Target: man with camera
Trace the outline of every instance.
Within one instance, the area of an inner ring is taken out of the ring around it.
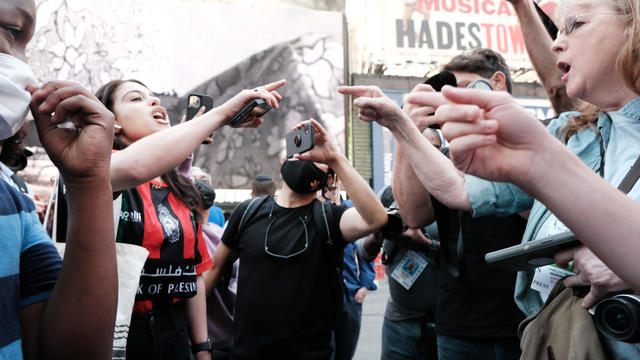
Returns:
[[[344,283],[343,306],[332,335],[332,342],[334,353],[332,360],[351,360],[356,349],[360,333],[363,303],[369,290],[376,290],[374,265],[372,259],[366,260],[359,255],[356,250],[356,243],[348,243],[343,250],[342,278]],[[329,204],[353,206],[352,202],[341,197],[341,181],[334,173],[332,183],[325,187],[318,196],[319,200]]]
[[[360,120],[375,121],[386,127],[394,134],[396,141],[394,169],[394,194],[404,219],[409,226],[417,228],[437,219],[441,245],[442,269],[439,274],[439,285],[436,318],[436,331],[438,335],[438,355],[440,359],[517,359],[520,355],[519,342],[516,333],[517,325],[523,318],[513,299],[515,273],[489,267],[484,260],[485,253],[520,243],[526,222],[521,216],[473,218],[470,212],[461,212],[447,208],[469,208],[462,177],[447,158],[423,137],[422,133],[432,122],[437,106],[419,107],[407,103],[402,110],[376,87],[345,87],[340,91],[361,97],[353,102],[360,110]],[[464,87],[473,84],[487,84],[495,91],[511,91],[511,81],[508,68],[501,55],[489,49],[475,49],[453,58],[443,69],[455,74],[457,85]],[[429,85],[418,85],[413,92],[434,91]],[[443,205],[429,194],[447,194],[446,198],[439,198]]]
[[[382,330],[382,341],[381,358],[386,360],[405,359],[430,360],[437,359],[437,348],[435,330],[435,314],[439,267],[438,250],[438,236],[435,223],[422,229],[406,229],[392,193],[392,186],[387,186],[379,195],[381,202],[387,209],[389,218],[386,226],[379,232],[372,234],[357,242],[358,252],[363,259],[375,259],[382,247],[383,251],[382,259],[389,284],[389,297],[385,309]]]
[[[314,146],[307,152],[294,154],[293,158],[282,162],[281,173],[284,181],[278,196],[249,200],[239,205],[230,218],[221,243],[214,255],[214,273],[222,268],[232,251],[239,256],[240,261],[234,330],[233,358],[242,359],[288,358],[327,359],[332,353],[330,341],[333,322],[342,304],[342,286],[337,266],[345,245],[381,228],[386,222],[386,212],[365,180],[358,174],[318,122],[311,120],[297,125],[295,129],[310,129]],[[332,176],[327,173],[330,167],[339,176],[354,207],[325,204],[316,199],[316,192],[332,182]]]

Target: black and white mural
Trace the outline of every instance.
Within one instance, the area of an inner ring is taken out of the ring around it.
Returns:
[[[199,146],[193,163],[211,173],[215,188],[247,188],[255,174],[266,173],[279,180],[279,162],[284,153],[284,136],[295,123],[312,117],[326,125],[344,151],[344,101],[335,88],[344,82],[343,17],[341,13],[269,7],[268,1],[249,7],[222,5],[206,1],[184,0],[39,0],[36,33],[28,51],[29,62],[39,80],[66,79],[74,80],[94,91],[111,79],[139,79],[160,95],[173,123],[177,123],[185,111],[187,95],[193,92],[208,94],[214,98],[214,106],[222,103],[241,90],[285,78],[289,83],[279,91],[283,96],[280,109],[265,115],[265,123],[258,129],[238,129],[224,128],[216,132],[213,144]],[[40,168],[28,173],[42,172],[42,162],[34,161]],[[37,151],[35,157],[46,156]]]

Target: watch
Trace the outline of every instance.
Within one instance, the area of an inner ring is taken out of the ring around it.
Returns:
[[[212,344],[210,338],[207,338],[207,340],[203,342],[194,344],[191,345],[192,354],[197,354],[198,352],[205,351],[212,352]]]

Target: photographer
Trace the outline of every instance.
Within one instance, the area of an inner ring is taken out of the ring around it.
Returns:
[[[330,338],[338,308],[342,306],[342,290],[337,271],[338,261],[346,244],[380,229],[386,222],[386,213],[369,186],[339,151],[327,132],[318,122],[312,120],[297,124],[295,129],[308,129],[313,126],[313,148],[281,163],[281,172],[284,182],[278,195],[249,200],[239,205],[230,217],[221,242],[214,255],[215,266],[212,271],[215,279],[233,251],[240,260],[235,316],[232,358],[243,359],[328,359],[332,353]],[[354,206],[350,208],[343,205],[326,205],[316,199],[316,192],[332,182],[333,176],[327,172],[330,167],[339,177]]]
[[[383,250],[383,262],[386,266],[385,272],[389,282],[390,295],[385,310],[382,331],[382,351],[381,358],[387,360],[411,358],[429,360],[437,359],[437,349],[435,333],[435,314],[438,273],[438,253],[437,230],[434,223],[423,229],[405,229],[400,214],[395,210],[396,204],[389,185],[380,194],[381,203],[390,211],[388,224],[379,232],[372,234],[357,242],[358,253],[364,260],[374,260],[382,248]],[[401,278],[402,264],[410,259],[419,259],[427,264],[413,281],[406,282]]]

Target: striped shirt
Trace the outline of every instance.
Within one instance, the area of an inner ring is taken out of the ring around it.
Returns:
[[[0,180],[0,311],[0,359],[22,359],[19,311],[24,307],[47,300],[58,276],[61,266],[61,259],[53,243],[48,237],[38,219],[33,202],[27,197],[3,180]]]

